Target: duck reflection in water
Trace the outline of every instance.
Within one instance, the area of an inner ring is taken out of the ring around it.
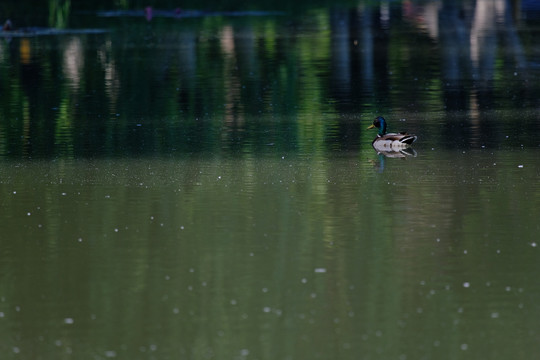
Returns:
[[[388,157],[399,157],[416,156],[416,152],[410,148],[411,144],[417,140],[417,136],[405,132],[395,133],[386,133],[387,125],[386,121],[382,116],[378,116],[367,129],[379,128],[379,131],[372,143],[373,148],[380,154],[382,154]]]

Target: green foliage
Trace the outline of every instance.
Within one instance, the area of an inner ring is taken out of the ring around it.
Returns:
[[[294,151],[321,154],[327,151],[354,150],[369,144],[372,134],[365,135],[362,131],[376,114],[386,115],[392,130],[429,131],[430,135],[423,140],[425,144],[454,147],[478,141],[497,144],[505,135],[490,136],[494,127],[508,128],[512,117],[510,112],[498,112],[498,122],[490,124],[482,114],[477,125],[469,132],[470,122],[458,116],[460,123],[454,122],[453,111],[463,111],[480,106],[507,111],[514,108],[534,109],[537,105],[536,82],[522,82],[530,73],[517,73],[502,52],[494,52],[492,82],[471,81],[471,67],[464,65],[459,80],[445,78],[462,53],[440,51],[442,46],[410,20],[396,20],[402,15],[397,4],[389,7],[393,19],[388,26],[380,23],[378,4],[354,7],[310,8],[300,16],[290,14],[259,16],[206,16],[178,19],[158,16],[147,22],[143,16],[100,17],[93,13],[79,13],[81,4],[67,1],[50,1],[48,20],[56,26],[97,27],[109,30],[103,34],[77,34],[62,36],[8,38],[0,44],[0,92],[0,147],[2,156],[63,157],[116,156],[152,154],[229,153],[235,154]],[[535,141],[526,137],[526,127],[522,127],[514,142]],[[412,128],[401,129],[400,119],[415,117]],[[534,126],[534,113],[523,114],[523,122]],[[456,44],[441,36],[449,47]],[[444,109],[449,110],[447,117],[439,116]],[[118,7],[136,5],[117,2]]]

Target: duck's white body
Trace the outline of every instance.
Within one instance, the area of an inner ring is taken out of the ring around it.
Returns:
[[[393,133],[389,133],[382,136],[378,135],[377,136],[372,143],[372,146],[378,151],[398,151],[405,148],[409,147],[418,137],[414,135]]]
[[[405,133],[406,132],[398,133],[386,133],[386,129],[387,127],[385,119],[380,116],[375,119],[373,123],[368,129],[377,128],[379,129],[379,133],[378,133],[376,138],[373,140],[372,145],[374,149],[380,152],[387,151],[399,151],[410,146],[417,138],[417,136]]]

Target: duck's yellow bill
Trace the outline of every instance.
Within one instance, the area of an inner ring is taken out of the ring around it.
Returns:
[[[371,129],[375,128],[375,125],[371,124],[373,125],[371,125],[366,129]]]

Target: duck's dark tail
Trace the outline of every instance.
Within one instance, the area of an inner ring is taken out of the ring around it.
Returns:
[[[400,140],[401,143],[404,143],[409,145],[416,141],[417,137],[418,136],[412,135],[407,135],[401,139]]]

